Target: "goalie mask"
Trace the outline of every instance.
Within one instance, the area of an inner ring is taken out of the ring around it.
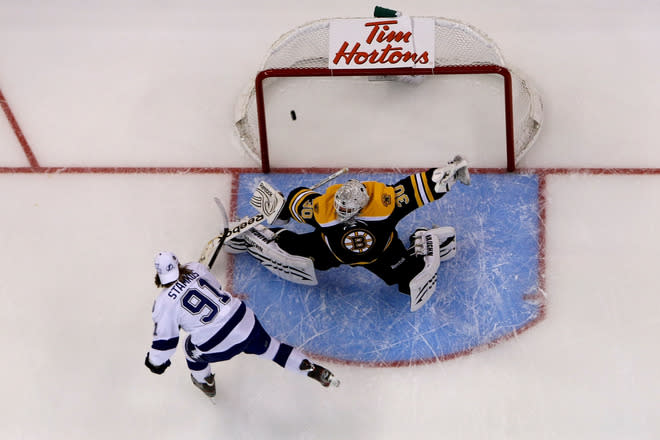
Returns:
[[[366,188],[361,182],[351,179],[340,187],[335,194],[334,205],[338,218],[342,221],[347,221],[355,216],[367,205],[369,198]]]

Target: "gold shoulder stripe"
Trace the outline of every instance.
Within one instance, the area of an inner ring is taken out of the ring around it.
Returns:
[[[416,177],[418,177],[414,173],[410,178],[412,184],[414,195],[415,200],[418,207],[421,207],[423,204],[422,199],[421,201],[420,191]]]
[[[425,172],[420,173],[423,182],[424,190],[427,196],[427,198],[430,202],[435,200],[435,197],[433,192],[430,187],[428,182],[427,175]]]

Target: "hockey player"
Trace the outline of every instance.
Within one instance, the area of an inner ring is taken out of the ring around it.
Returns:
[[[316,281],[315,270],[325,270],[345,264],[364,267],[378,276],[389,285],[397,285],[400,292],[411,295],[411,310],[416,310],[424,304],[434,291],[439,263],[453,257],[457,249],[454,227],[442,227],[430,229],[418,228],[412,236],[410,249],[397,236],[396,224],[413,210],[442,198],[457,181],[469,186],[470,178],[467,161],[458,155],[448,165],[413,174],[391,185],[378,182],[361,182],[354,180],[331,186],[322,194],[301,186],[291,191],[286,199],[275,190],[263,181],[250,202],[262,212],[278,212],[270,217],[272,225],[285,225],[290,219],[315,227],[314,231],[300,235],[285,229],[269,229],[260,225],[228,241],[225,246],[230,253],[248,252],[270,270],[285,279],[304,284],[315,285]]]
[[[299,350],[272,337],[266,332],[253,312],[238,298],[223,290],[218,280],[211,274],[206,266],[196,262],[181,265],[172,252],[159,252],[155,258],[156,275],[155,280],[156,286],[163,289],[154,302],[152,314],[154,324],[153,341],[145,359],[145,366],[154,374],[162,374],[171,364],[170,358],[174,353],[178,344],[180,329],[188,333],[184,346],[187,364],[190,370],[193,384],[212,399],[216,393],[215,382],[210,363],[228,360],[241,353],[254,354],[273,361],[282,367],[311,377],[326,387],[332,384],[338,386],[339,382],[330,371],[310,361]]]

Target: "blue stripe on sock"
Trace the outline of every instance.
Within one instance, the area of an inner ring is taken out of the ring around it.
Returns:
[[[287,344],[281,343],[281,344],[273,360],[279,365],[284,368],[288,359],[290,355],[293,350],[293,347]]]

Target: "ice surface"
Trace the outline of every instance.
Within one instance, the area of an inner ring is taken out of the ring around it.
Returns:
[[[237,438],[248,439],[397,439],[418,437],[476,439],[656,439],[660,431],[657,337],[659,333],[657,281],[660,152],[654,130],[660,117],[660,85],[657,78],[660,6],[647,2],[541,2],[411,1],[404,5],[410,15],[438,15],[460,19],[481,28],[497,42],[507,60],[535,82],[545,101],[545,124],[540,137],[522,163],[538,186],[539,204],[522,216],[540,230],[542,298],[527,298],[532,312],[543,302],[543,318],[525,332],[467,355],[444,361],[382,369],[331,360],[328,365],[342,381],[342,388],[327,390],[260,359],[245,355],[215,367],[219,398],[215,407],[192,385],[180,350],[166,374],[155,377],[142,364],[151,336],[150,310],[154,295],[152,257],[157,250],[172,249],[183,259],[195,259],[208,239],[217,233],[218,214],[212,199],[219,195],[229,207],[237,202],[231,192],[237,176],[229,173],[198,174],[184,171],[192,167],[254,167],[254,163],[239,149],[232,129],[234,104],[273,41],[294,26],[322,17],[369,15],[375,4],[343,0],[321,4],[284,1],[235,4],[197,0],[185,3],[120,0],[105,4],[58,0],[46,3],[4,2],[0,5],[0,87],[39,163],[46,168],[107,166],[107,173],[13,173],[11,168],[29,165],[10,126],[0,121],[1,288],[0,327],[5,341],[0,383],[0,435],[1,439]],[[476,228],[483,216],[475,215],[462,243],[490,251],[494,234]],[[222,255],[213,271],[227,283],[245,262]],[[356,313],[396,310],[397,295],[385,292]],[[454,203],[443,203],[441,213],[463,233],[459,201],[469,201],[458,190]],[[113,173],[114,167],[180,167],[181,173]],[[279,329],[282,339],[293,335],[308,346],[329,332],[296,333],[295,320],[289,332]],[[510,258],[503,258],[504,267],[490,264],[491,276],[503,275]],[[420,333],[411,351],[420,353],[425,334]],[[288,298],[289,285],[282,285],[276,295]],[[485,185],[487,174],[479,174],[474,187]],[[392,157],[391,168],[400,166],[401,158]],[[265,320],[278,314],[263,308]],[[483,253],[464,253],[479,260]]]

